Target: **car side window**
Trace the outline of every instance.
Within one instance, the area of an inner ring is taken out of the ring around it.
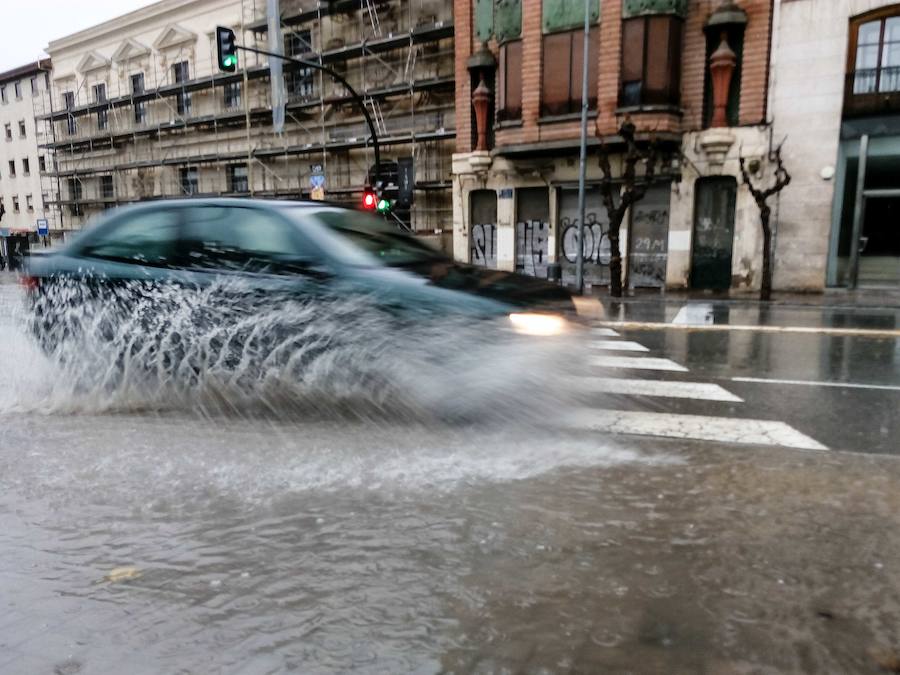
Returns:
[[[199,206],[185,209],[184,249],[188,266],[197,268],[225,269],[278,272],[286,271],[293,265],[301,265],[313,262],[315,254],[291,225],[276,215],[260,209],[250,207],[214,206]]]
[[[155,266],[166,266],[174,263],[177,250],[179,220],[177,212],[171,209],[143,211],[126,217],[120,222],[96,234],[83,246],[82,253],[86,256],[128,263]]]

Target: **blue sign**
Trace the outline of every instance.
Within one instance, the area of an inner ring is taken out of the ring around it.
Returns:
[[[49,227],[47,219],[37,219],[37,234],[40,236],[49,236]]]
[[[513,199],[513,189],[511,188],[499,189],[499,199]]]
[[[9,237],[10,235],[10,229],[8,228],[0,228],[0,237]]]

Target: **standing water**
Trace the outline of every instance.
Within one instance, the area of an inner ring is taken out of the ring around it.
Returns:
[[[871,672],[897,633],[900,552],[896,538],[884,537],[899,525],[898,470],[873,458],[754,450],[752,455],[684,442],[612,439],[554,425],[567,408],[601,403],[570,386],[584,369],[585,346],[577,336],[555,342],[518,341],[501,326],[398,327],[354,304],[314,307],[272,302],[256,305],[231,289],[176,295],[161,290],[129,314],[78,304],[70,310],[75,329],[40,348],[30,336],[17,288],[0,286],[0,334],[6,359],[0,407],[0,673],[177,673],[700,672]]]

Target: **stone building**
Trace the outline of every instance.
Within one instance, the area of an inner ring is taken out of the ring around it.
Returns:
[[[608,220],[601,204],[597,155],[601,142],[612,155],[612,166],[621,176],[621,139],[616,132],[626,118],[637,126],[639,143],[657,143],[665,159],[645,198],[633,207],[623,226],[622,249],[628,286],[757,290],[760,283],[762,241],[756,205],[740,180],[738,157],[742,155],[762,173],[772,137],[767,122],[767,89],[772,1],[763,0],[593,0],[589,41],[590,115],[585,228],[586,282],[598,286],[609,282]],[[564,281],[574,282],[578,226],[577,193],[584,7],[582,0],[455,0],[457,153],[453,157],[454,255],[461,261],[544,276],[549,263],[559,263]],[[472,93],[490,96],[485,149],[476,149],[478,138]],[[715,84],[710,65],[716,54],[726,71]]]
[[[0,255],[7,256],[17,250],[26,248],[37,240],[37,221],[48,216],[47,210],[51,195],[42,189],[40,173],[51,166],[47,150],[38,148],[33,108],[33,102],[47,91],[49,80],[50,60],[44,60],[25,65],[0,74],[0,123],[3,135],[0,145],[0,200],[4,213],[0,222]]]
[[[54,62],[51,88],[35,110],[43,147],[55,150],[59,162],[42,174],[46,190],[57,183],[60,188],[50,216],[55,229],[78,228],[94,213],[113,205],[152,198],[197,195],[236,195],[305,198],[323,188],[326,199],[356,203],[373,175],[374,157],[363,114],[345,89],[319,70],[285,63],[285,122],[280,132],[273,125],[273,91],[267,58],[240,51],[237,73],[219,72],[214,37],[217,24],[234,28],[239,44],[269,50],[270,40],[265,0],[164,0],[51,43],[47,49]],[[397,187],[401,165],[405,176],[414,176],[410,189],[391,188],[398,199],[396,217],[415,230],[437,230],[450,219],[450,160],[455,130],[452,12],[443,0],[377,0],[322,2],[311,0],[282,0],[278,25],[285,54],[331,66],[363,94],[378,131],[382,150],[382,177]]]
[[[787,137],[785,157],[794,179],[779,202],[775,278],[776,286],[814,289],[826,286],[900,287],[900,3],[881,0],[781,0],[777,7],[773,40],[771,104],[776,139]]]

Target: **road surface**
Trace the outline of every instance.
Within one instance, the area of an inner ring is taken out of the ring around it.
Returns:
[[[486,345],[472,344],[473,363],[495,384],[482,404],[504,413],[453,421],[393,413],[323,416],[292,407],[237,405],[229,409],[187,401],[141,406],[121,390],[116,401],[76,387],[35,349],[21,330],[18,290],[2,285],[0,327],[6,373],[0,403],[0,673],[362,673],[632,672],[639,673],[873,672],[900,647],[900,339],[742,331],[618,330],[596,325],[549,360],[515,353],[505,364]],[[453,397],[466,391],[466,381],[454,383]]]

